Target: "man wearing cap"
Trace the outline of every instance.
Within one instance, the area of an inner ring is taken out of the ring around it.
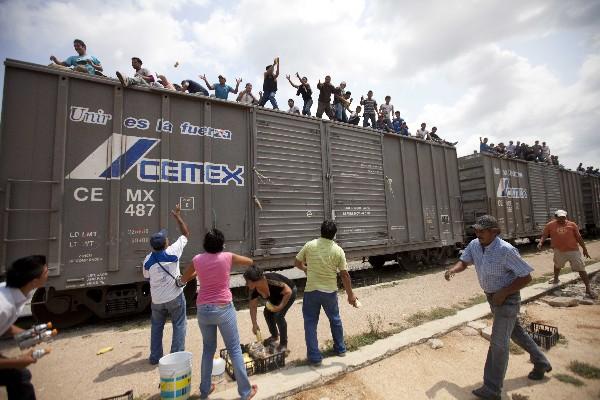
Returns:
[[[483,386],[471,392],[480,399],[501,399],[501,393],[509,357],[509,344],[511,339],[530,354],[530,359],[534,366],[527,378],[534,380],[540,380],[552,369],[550,363],[532,339],[521,326],[517,318],[520,306],[520,289],[526,286],[531,280],[530,274],[533,270],[520,256],[517,249],[499,237],[500,230],[496,219],[489,215],[484,215],[473,225],[477,238],[470,242],[456,264],[445,273],[445,279],[449,281],[454,274],[464,271],[469,264],[474,264],[480,285],[485,293],[493,315],[492,333],[484,370]]]
[[[164,326],[167,318],[170,314],[173,327],[173,332],[171,348],[171,353],[185,350],[186,318],[186,303],[180,278],[179,261],[189,237],[189,229],[180,214],[180,205],[170,212],[176,220],[182,234],[175,243],[169,245],[166,228],[150,236],[150,245],[153,251],[144,258],[143,269],[143,276],[150,281],[150,286],[152,302],[151,307],[152,314],[151,319],[151,338],[149,362],[155,366],[163,355],[163,347],[162,343]]]
[[[238,94],[239,85],[242,81],[242,78],[236,79],[236,86],[234,90],[231,86],[226,84],[226,78],[220,74],[218,77],[219,82],[212,85],[209,83],[205,75],[200,75],[199,77],[204,80],[209,90],[215,90],[215,97],[223,100],[227,100],[230,92],[234,94]]]
[[[589,278],[585,270],[585,266],[583,258],[579,250],[578,244],[583,250],[583,255],[587,258],[591,258],[587,250],[585,243],[582,238],[576,223],[567,220],[567,212],[564,210],[556,210],[555,215],[556,219],[549,222],[545,227],[542,235],[538,244],[538,249],[541,250],[546,239],[550,237],[554,254],[553,258],[554,264],[554,279],[548,283],[555,285],[559,283],[559,274],[561,269],[568,261],[573,271],[578,271],[586,289],[587,296],[595,300],[598,296],[591,290]]]

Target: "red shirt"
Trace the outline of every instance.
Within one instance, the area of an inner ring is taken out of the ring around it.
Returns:
[[[544,229],[543,235],[551,237],[551,244],[552,248],[565,252],[568,251],[579,251],[578,242],[581,238],[581,236],[577,224],[567,220],[564,225],[559,224],[557,220],[553,220],[546,225]]]

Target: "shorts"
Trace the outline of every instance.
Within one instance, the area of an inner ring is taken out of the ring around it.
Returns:
[[[583,258],[579,250],[572,251],[568,251],[564,252],[556,249],[554,249],[554,254],[553,259],[555,268],[560,269],[565,265],[567,261],[569,262],[571,267],[572,271],[579,272],[585,271],[585,266]]]

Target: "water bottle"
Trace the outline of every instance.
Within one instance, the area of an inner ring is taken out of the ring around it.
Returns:
[[[15,341],[20,342],[26,339],[31,338],[49,329],[52,329],[52,324],[53,323],[49,322],[48,323],[35,325],[29,329],[14,335]]]
[[[32,357],[37,360],[50,353],[51,352],[51,348],[48,348],[44,349],[38,349],[34,351],[33,350]]]
[[[33,337],[22,341],[18,342],[19,348],[22,350],[36,345],[43,342],[47,342],[53,339],[53,337],[57,335],[58,331],[55,329],[51,330],[48,330],[44,332],[40,333]]]

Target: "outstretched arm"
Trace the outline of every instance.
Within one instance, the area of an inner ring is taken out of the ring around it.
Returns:
[[[277,58],[276,67],[276,71],[274,77],[274,79],[277,79],[279,75],[280,67],[280,62],[279,58]]]
[[[180,214],[181,210],[179,203],[175,208],[176,209],[171,211],[171,213],[174,217],[176,220],[178,224],[178,226],[182,234],[183,235],[187,238],[189,238],[190,233],[186,223],[183,220]]]
[[[250,266],[254,264],[254,261],[250,258],[232,253],[232,264],[235,266],[246,267]]]
[[[236,86],[234,91],[232,92],[235,94],[239,93],[238,92],[239,86],[242,81],[242,78],[238,78],[237,80],[236,78]]]
[[[208,81],[205,75],[203,74],[204,75],[199,75],[199,79],[200,77],[206,84],[208,89],[210,90],[214,90],[214,86],[211,85]]]
[[[291,79],[290,75],[286,75],[286,77],[289,82],[294,88],[298,89],[299,87],[299,85],[294,84]]]

